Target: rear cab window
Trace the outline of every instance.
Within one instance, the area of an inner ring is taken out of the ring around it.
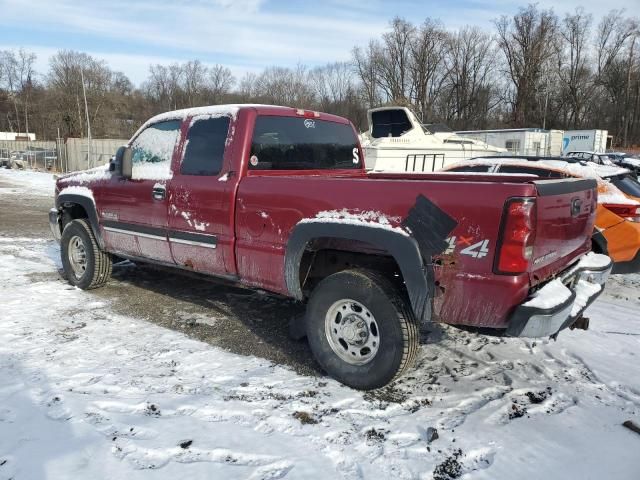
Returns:
[[[180,169],[181,175],[202,176],[215,176],[221,172],[230,121],[228,116],[209,118],[194,118],[188,131],[185,150]]]
[[[351,125],[313,118],[275,116],[263,115],[256,118],[249,162],[249,170],[318,170],[361,169],[361,163],[358,146],[358,140]]]

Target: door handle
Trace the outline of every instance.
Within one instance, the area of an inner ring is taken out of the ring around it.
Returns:
[[[166,188],[163,186],[154,186],[152,192],[152,196],[154,200],[164,200],[166,196]]]

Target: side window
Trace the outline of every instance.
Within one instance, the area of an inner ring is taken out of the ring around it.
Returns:
[[[357,139],[351,125],[322,120],[314,118],[274,116],[259,116],[256,120],[253,137],[249,166],[253,170],[293,170],[348,169],[361,168]]]
[[[161,180],[171,178],[171,161],[175,145],[180,133],[181,120],[172,120],[151,125],[144,130],[131,144],[132,152],[132,179],[138,179]]]
[[[217,175],[221,171],[229,125],[230,121],[229,117],[212,118],[194,119],[189,129],[185,151],[181,166],[180,174],[185,175],[212,176]]]
[[[519,153],[520,147],[520,141],[518,140],[507,140],[505,143],[505,148],[511,153],[515,153],[513,154]]]

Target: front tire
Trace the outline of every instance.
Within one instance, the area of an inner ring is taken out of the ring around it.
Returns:
[[[109,280],[112,270],[112,260],[111,255],[102,251],[98,245],[90,225],[86,219],[77,219],[68,223],[63,230],[60,243],[62,264],[69,283],[82,289],[86,290],[101,287]]]
[[[403,374],[415,361],[419,347],[419,328],[408,303],[395,286],[379,273],[366,270],[354,269],[335,273],[322,280],[313,291],[307,307],[306,326],[310,346],[317,361],[328,374],[342,383],[357,389],[368,390],[382,387]]]

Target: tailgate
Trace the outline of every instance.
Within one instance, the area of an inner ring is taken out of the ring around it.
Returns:
[[[533,182],[537,190],[536,233],[530,271],[532,284],[537,284],[555,275],[568,266],[572,260],[590,249],[595,217],[597,194],[597,182],[592,179],[563,179],[559,180],[545,180]]]

